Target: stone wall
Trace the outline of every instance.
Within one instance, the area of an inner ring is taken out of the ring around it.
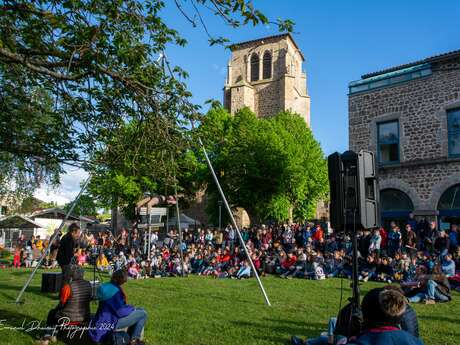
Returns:
[[[436,210],[439,198],[444,191],[451,186],[460,182],[460,159],[448,157],[447,110],[460,107],[460,57],[449,61],[438,62],[432,64],[432,75],[383,88],[350,95],[349,100],[349,146],[351,150],[367,149],[376,152],[377,147],[377,122],[398,119],[399,123],[400,151],[400,163],[392,166],[379,167],[379,174],[380,189],[393,188],[401,190],[410,196],[417,210]]]

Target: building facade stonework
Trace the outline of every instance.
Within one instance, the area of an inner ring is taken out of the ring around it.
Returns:
[[[310,99],[307,89],[307,74],[301,69],[304,61],[304,56],[290,34],[283,34],[235,44],[231,48],[232,53],[228,64],[226,81],[224,88],[224,106],[233,114],[245,106],[249,107],[255,114],[261,117],[271,116],[281,111],[289,111],[299,114],[310,127]]]
[[[349,146],[351,150],[358,151],[364,149],[375,152],[379,166],[379,185],[382,201],[382,215],[403,217],[405,212],[413,211],[417,215],[437,217],[444,222],[447,218],[460,217],[460,131],[460,51],[455,51],[405,65],[362,76],[361,80],[350,83],[349,90]],[[391,195],[401,197],[400,205],[393,204],[384,199]]]

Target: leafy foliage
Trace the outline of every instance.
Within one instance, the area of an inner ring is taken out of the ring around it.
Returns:
[[[64,0],[12,1],[0,1],[0,77],[0,195],[4,196],[12,190],[21,195],[28,195],[43,182],[57,184],[66,164],[83,167],[95,176],[93,190],[107,204],[116,202],[129,203],[136,195],[159,188],[173,171],[182,169],[178,161],[190,162],[190,157],[179,157],[186,149],[188,130],[185,124],[192,119],[197,119],[199,107],[193,105],[183,79],[187,77],[187,73],[179,67],[170,66],[165,60],[157,61],[170,44],[184,46],[187,42],[176,30],[165,24],[161,14],[166,5],[172,5],[195,26],[201,26],[208,35],[210,44],[226,44],[228,39],[210,34],[206,22],[206,14],[219,16],[226,24],[235,27],[247,24],[267,23],[268,19],[247,0],[176,0],[170,2],[155,0],[121,0],[117,1],[95,0]],[[282,30],[292,30],[292,22],[279,20],[275,23]],[[165,152],[177,155],[175,159]]]
[[[55,202],[46,202],[32,196],[24,199],[21,204],[19,208],[20,209],[13,210],[15,211],[22,214],[28,214],[32,213],[37,210],[51,208],[58,207],[57,203]]]
[[[212,108],[203,121],[196,134],[206,139],[205,144],[208,150],[213,164],[220,177],[220,181],[233,208],[242,207],[248,212],[252,221],[265,220],[285,220],[293,216],[297,219],[304,219],[312,217],[317,201],[327,194],[327,173],[326,162],[319,144],[314,138],[311,131],[299,115],[283,112],[271,118],[258,118],[247,108],[243,108],[233,117],[223,108]],[[216,190],[209,174],[205,176],[211,200],[217,200]],[[213,210],[215,214],[215,204],[211,204]]]

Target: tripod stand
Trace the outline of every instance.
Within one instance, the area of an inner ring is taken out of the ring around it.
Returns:
[[[90,263],[92,266],[92,282],[91,286],[92,290],[92,297],[95,298],[98,285],[97,286],[96,282],[100,283],[104,280],[103,279],[101,272],[97,270],[97,258],[100,256],[102,248],[95,248],[96,250],[91,252]],[[96,274],[98,279],[97,281],[96,279]]]
[[[360,291],[358,277],[358,259],[357,238],[356,229],[353,229],[351,236],[352,236],[352,296],[350,300],[352,306],[352,310],[350,323],[349,327],[350,331],[355,325],[362,323],[362,314],[360,302]]]

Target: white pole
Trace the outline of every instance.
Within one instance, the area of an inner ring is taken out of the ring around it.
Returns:
[[[183,247],[182,249],[183,243],[182,232],[180,218],[180,211],[178,202],[177,185],[176,183],[175,185],[175,189],[176,209],[176,217],[178,229],[179,241],[179,249],[181,268],[181,275],[183,278],[185,274],[184,270],[183,251]]]
[[[270,302],[264,288],[254,264],[247,248],[242,237],[239,229],[232,213],[230,207],[224,194],[222,189],[209,158],[206,150],[200,138],[198,138],[199,143],[203,151],[206,160],[215,182],[218,188],[219,192],[233,224],[237,232],[240,242],[249,261],[260,288],[263,294],[265,301],[268,306],[272,306]]]
[[[148,206],[147,210],[148,216],[148,260],[150,260],[151,254],[151,220],[150,209]]]

